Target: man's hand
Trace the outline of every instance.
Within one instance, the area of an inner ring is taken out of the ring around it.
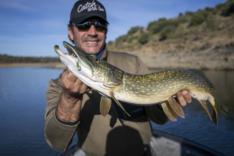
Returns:
[[[90,92],[90,88],[86,85],[80,80],[76,77],[70,72],[68,71],[66,71],[62,73],[61,84],[63,89],[56,111],[57,118],[62,121],[67,122],[74,122],[78,121],[82,103],[83,94],[88,92],[89,90]]]
[[[83,83],[83,82],[73,75],[74,74],[68,71],[66,71],[62,73],[62,75],[61,84],[63,89],[64,95],[68,100],[82,99],[80,98],[82,97],[84,93],[88,92],[91,89],[88,86]]]
[[[177,93],[176,96],[178,100],[178,102],[181,106],[185,106],[188,104],[186,103],[191,103],[192,102],[192,98],[188,91],[181,91]]]

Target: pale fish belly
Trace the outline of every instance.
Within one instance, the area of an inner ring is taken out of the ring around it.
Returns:
[[[129,103],[130,104],[142,106],[152,105],[155,104],[159,104],[167,100],[168,99],[158,98],[154,96],[152,97],[148,96],[148,97],[146,96],[144,97],[139,94],[134,94],[124,91],[120,92],[119,90],[115,91],[114,92],[114,96],[117,100]]]

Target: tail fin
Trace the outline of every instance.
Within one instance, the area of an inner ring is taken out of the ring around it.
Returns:
[[[224,105],[222,104],[217,100],[215,100],[216,105],[215,103],[215,105],[217,109],[218,111],[219,109],[219,113],[220,111],[223,115],[224,114],[228,112],[228,108]]]

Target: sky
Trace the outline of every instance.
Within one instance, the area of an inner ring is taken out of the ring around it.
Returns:
[[[4,0],[0,0],[0,54],[4,54],[16,56],[31,56],[44,57],[51,56],[53,57],[57,55],[53,49],[54,45],[59,45],[62,50],[66,51],[62,44],[63,41],[70,42],[68,38],[67,27],[70,17],[70,12],[76,0]],[[178,17],[179,13],[184,13],[187,11],[195,12],[199,9],[203,9],[206,7],[215,7],[217,4],[226,2],[226,0],[116,0],[118,1],[110,0],[99,0],[105,7],[107,14],[107,19],[109,23],[106,42],[112,41],[121,35],[125,35],[132,26],[140,26],[147,27],[148,23],[164,17],[168,19]]]

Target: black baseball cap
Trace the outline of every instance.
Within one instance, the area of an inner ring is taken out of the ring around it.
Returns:
[[[96,0],[78,0],[74,5],[71,11],[70,18],[70,20],[76,24],[78,24],[91,17],[98,17],[105,21],[108,25],[109,24],[106,19],[106,11],[104,7],[101,3]]]

